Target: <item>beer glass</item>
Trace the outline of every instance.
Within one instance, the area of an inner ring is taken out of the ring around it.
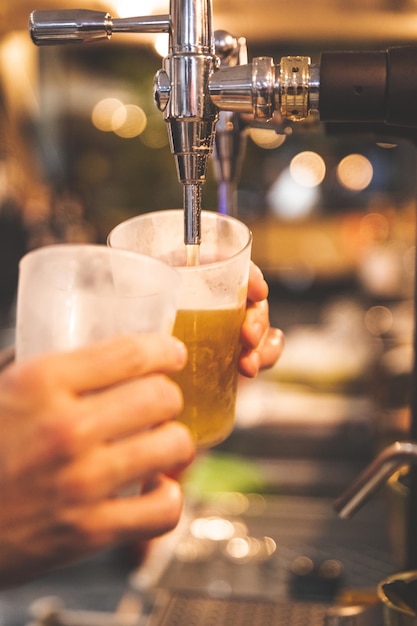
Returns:
[[[71,350],[91,342],[119,334],[142,332],[172,332],[181,290],[181,277],[177,271],[156,259],[125,250],[112,249],[105,245],[87,244],[53,244],[36,249],[25,255],[20,262],[17,301],[16,332],[16,359],[49,351]]]
[[[108,242],[112,248],[123,248],[152,256],[176,268],[182,276],[182,292],[173,333],[185,343],[188,349],[188,361],[184,370],[173,377],[181,387],[184,397],[184,410],[180,418],[190,429],[199,447],[210,447],[223,441],[233,429],[238,378],[237,363],[241,349],[240,330],[245,313],[252,238],[252,234],[246,225],[234,218],[209,211],[203,211],[201,217],[201,243],[199,247],[199,264],[187,265],[187,250],[184,244],[184,214],[182,210],[165,210],[143,214],[127,220],[114,228],[109,235]]]

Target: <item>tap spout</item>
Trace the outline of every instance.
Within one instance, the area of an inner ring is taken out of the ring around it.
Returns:
[[[171,25],[169,53],[165,59],[163,68],[157,75],[155,86],[155,93],[163,96],[163,86],[167,85],[167,94],[162,107],[165,119],[168,124],[171,151],[176,159],[178,178],[184,186],[185,212],[185,244],[200,244],[200,231],[199,218],[201,210],[200,200],[201,196],[200,189],[205,180],[208,160],[212,153],[217,116],[217,110],[211,100],[208,86],[210,77],[218,65],[218,60],[215,54],[214,39],[212,27],[212,9],[211,0],[171,0],[170,5]]]
[[[341,495],[334,503],[334,508],[340,517],[345,518],[349,518],[354,515],[376,490],[396,471],[401,467],[410,465],[417,464],[417,444],[412,442],[401,442],[397,441],[384,449],[363,471],[357,478]]]

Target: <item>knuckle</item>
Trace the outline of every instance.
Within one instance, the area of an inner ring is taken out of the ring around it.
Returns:
[[[149,390],[152,396],[150,400],[151,402],[160,407],[161,412],[167,419],[175,416],[183,409],[183,400],[182,393],[178,385],[166,376],[162,375],[155,375],[148,378]]]
[[[162,354],[168,350],[170,338],[168,336],[151,333],[144,333],[123,337],[119,340],[119,355],[123,360],[127,369],[134,375],[147,371],[153,367],[155,360],[158,360],[158,354]]]
[[[170,473],[191,463],[195,456],[195,445],[190,432],[184,425],[177,422],[173,421],[171,422],[166,422],[150,432],[146,439],[140,443],[140,448],[143,452],[138,454],[138,458],[142,458],[142,465],[141,467],[143,476],[147,473],[144,464],[148,463],[152,472],[166,472]],[[152,449],[151,457],[144,449]]]
[[[186,426],[177,421],[166,424],[166,428],[171,430],[169,440],[173,442],[173,447],[180,461],[187,461],[194,457],[195,453],[195,444],[190,431]]]
[[[60,498],[68,504],[91,502],[94,498],[95,494],[92,488],[92,483],[88,475],[83,471],[73,467],[62,474],[59,480],[59,488]]]
[[[163,502],[164,509],[163,514],[164,522],[166,530],[172,530],[177,524],[181,515],[183,504],[183,495],[180,487],[176,481],[171,481],[167,484],[165,496]]]
[[[67,415],[55,413],[42,421],[39,425],[39,436],[42,440],[44,453],[46,457],[52,457],[60,461],[68,461],[76,457],[79,452],[81,444],[80,440],[79,431],[75,420],[70,419]]]
[[[15,393],[26,394],[37,397],[41,397],[45,390],[49,389],[49,369],[47,359],[43,358],[38,358],[34,359],[30,359],[15,364],[4,371],[3,379],[6,383],[11,391]]]
[[[56,525],[56,533],[64,538],[64,542],[67,548],[69,558],[73,557],[71,546],[73,546],[74,550],[83,556],[104,546],[110,542],[111,537],[104,537],[97,524],[93,524],[88,514],[90,509],[75,507],[66,509],[57,516]]]

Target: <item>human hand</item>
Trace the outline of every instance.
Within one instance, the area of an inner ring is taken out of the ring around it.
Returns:
[[[284,345],[284,335],[281,330],[270,326],[268,296],[269,289],[260,269],[251,261],[249,280],[246,315],[241,330],[241,339],[243,346],[238,365],[240,373],[245,376],[251,378],[255,377],[261,369],[272,367],[281,355]]]
[[[113,339],[69,353],[44,355],[16,363],[4,369],[0,376],[0,586],[9,586],[112,545],[149,538],[167,531],[176,525],[182,509],[182,493],[177,481],[167,477],[190,463],[194,456],[194,445],[188,430],[174,419],[182,409],[182,396],[178,388],[165,374],[180,370],[186,362],[186,350],[176,338],[160,335],[139,335]],[[141,494],[119,498],[121,491],[135,484],[141,484]]]

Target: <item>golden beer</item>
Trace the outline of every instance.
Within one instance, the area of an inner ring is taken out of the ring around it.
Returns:
[[[184,370],[172,377],[180,386],[184,396],[184,409],[179,419],[189,427],[199,447],[209,447],[221,442],[231,433],[234,422],[238,373],[237,364],[241,348],[239,337],[245,310],[243,305],[240,309],[198,310],[180,310],[177,314],[173,334],[184,342],[188,350],[188,361]]]

